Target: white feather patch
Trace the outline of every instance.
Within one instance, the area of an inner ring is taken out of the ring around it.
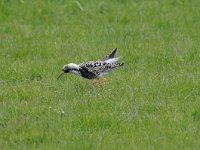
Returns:
[[[107,63],[114,63],[118,61],[118,60],[122,58],[122,56],[116,58],[112,58],[105,61]]]

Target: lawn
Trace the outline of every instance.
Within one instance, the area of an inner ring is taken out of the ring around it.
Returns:
[[[142,0],[112,0],[108,1],[88,0],[48,0],[44,1],[38,0],[0,0],[0,110],[0,149],[107,149],[111,150],[122,149],[157,149],[176,150],[200,149],[200,13],[199,0]],[[93,85],[91,81],[71,74],[63,75],[60,80],[56,80],[64,63],[79,63],[100,58],[116,47],[119,49],[116,56],[124,56],[122,61],[126,64],[121,68],[117,69],[106,76],[104,86]]]

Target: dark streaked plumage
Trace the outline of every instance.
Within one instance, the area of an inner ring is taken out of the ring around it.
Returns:
[[[123,66],[123,63],[116,63],[121,57],[119,57],[115,58],[114,56],[117,50],[117,48],[116,48],[109,54],[105,56],[99,60],[97,61],[93,61],[85,62],[80,64],[76,64],[72,63],[65,65],[64,66],[61,73],[57,79],[59,79],[62,74],[67,73],[71,73],[76,74],[88,79],[93,79],[101,77],[106,74],[110,71],[118,67]]]

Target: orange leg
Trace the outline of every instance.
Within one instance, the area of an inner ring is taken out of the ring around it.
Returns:
[[[98,87],[103,88],[106,82],[106,78],[99,78],[101,79],[96,79],[92,80],[92,84],[94,87]]]

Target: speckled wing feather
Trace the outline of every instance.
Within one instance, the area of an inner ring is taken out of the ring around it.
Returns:
[[[103,61],[91,61],[89,62],[83,63],[79,65],[81,68],[85,68],[86,70],[86,67],[88,71],[93,72],[99,72],[97,73],[107,72],[115,68],[123,65],[123,63],[107,63]]]

